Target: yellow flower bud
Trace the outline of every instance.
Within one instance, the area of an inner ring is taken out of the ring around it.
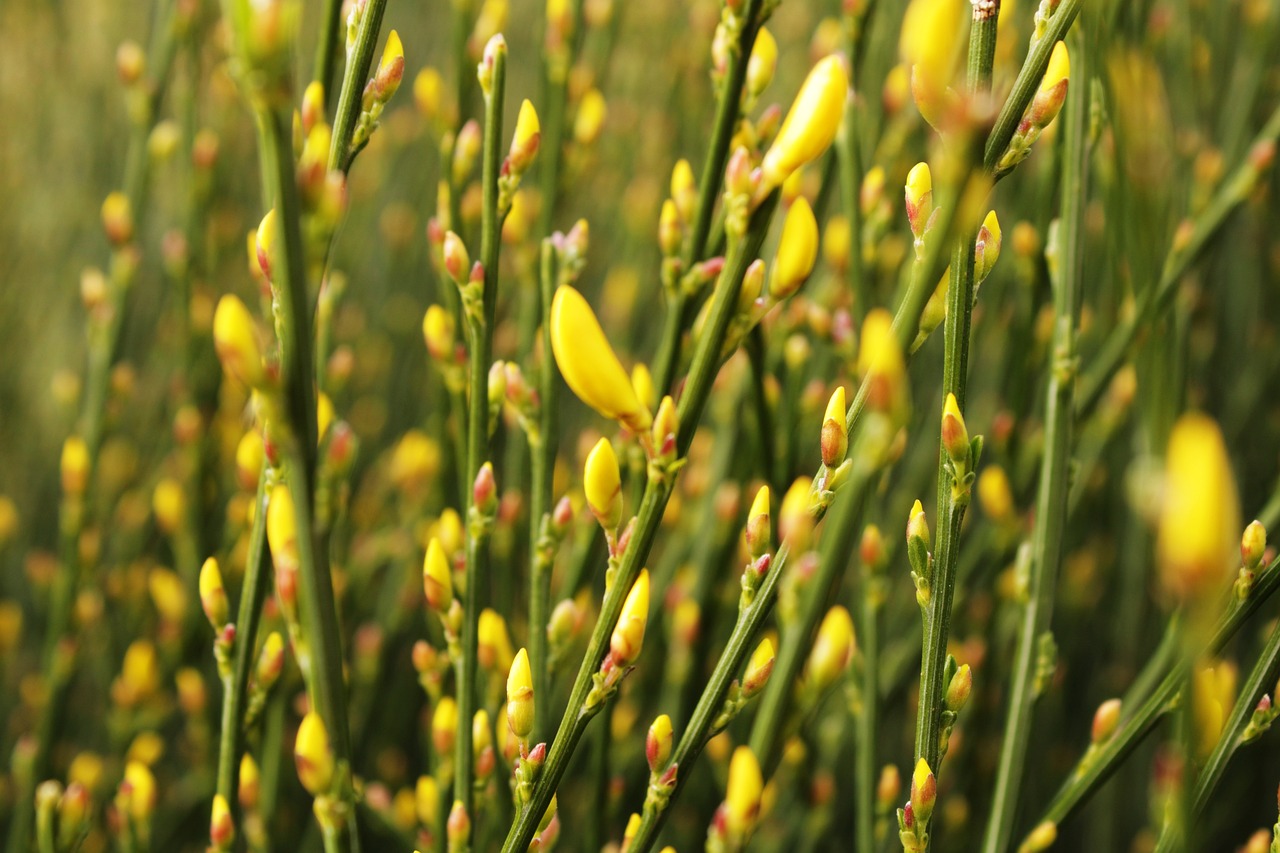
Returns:
[[[402,80],[405,64],[403,45],[397,31],[392,29],[389,34],[373,82],[376,99],[385,103],[395,94]]]
[[[813,685],[820,691],[834,683],[849,664],[855,648],[854,627],[848,610],[841,606],[835,606],[828,611],[820,626],[807,662],[807,674]]]
[[[943,449],[955,465],[960,466],[966,464],[970,453],[970,442],[965,422],[954,393],[948,393],[944,405],[941,424],[941,442]]]
[[[1007,474],[1003,468],[998,465],[991,465],[984,468],[977,481],[977,490],[979,501],[984,513],[994,522],[1001,523],[1011,520],[1013,509],[1013,499],[1011,487]]]
[[[670,717],[666,714],[662,714],[654,720],[649,729],[646,738],[646,759],[651,773],[660,773],[665,770],[671,753],[673,741],[673,729]]]
[[[317,396],[317,430],[318,440],[323,440],[327,432],[335,417],[335,411],[333,403],[330,397],[325,392],[319,392]]]
[[[279,227],[276,212],[273,207],[263,217],[254,235],[258,266],[262,273],[269,279],[273,278],[273,259],[277,252]]]
[[[924,758],[919,758],[912,775],[911,786],[911,801],[915,820],[919,822],[922,827],[927,825],[935,807],[937,789],[935,776]]]
[[[314,710],[304,716],[298,728],[294,750],[295,762],[299,779],[305,789],[314,797],[327,793],[331,785],[334,771],[334,760],[330,747],[329,737],[324,722]]]
[[[891,413],[900,416],[905,413],[907,388],[905,380],[905,363],[900,345],[892,326],[892,318],[886,310],[878,308],[869,312],[864,320],[857,363],[857,372],[869,383],[867,403],[872,409]]]
[[[691,222],[696,213],[696,207],[698,199],[698,192],[692,168],[688,160],[682,158],[676,162],[672,172],[670,186],[671,198],[675,205],[681,220],[686,223]]]
[[[87,446],[83,439],[74,435],[67,438],[63,445],[60,463],[60,471],[62,490],[69,496],[79,496],[84,494],[88,483],[90,459]]]
[[[1045,92],[1050,91],[1061,82],[1069,80],[1070,72],[1070,65],[1069,54],[1064,41],[1059,41],[1055,45],[1051,54],[1050,60],[1038,91]]]
[[[155,647],[149,640],[136,640],[126,648],[120,679],[123,685],[135,702],[148,698],[156,691],[159,681],[157,652]]]
[[[813,519],[809,512],[810,494],[813,486],[810,478],[797,478],[787,490],[781,501],[779,516],[779,536],[781,540],[789,541],[793,552],[799,554],[807,550],[813,527]]]
[[[1195,731],[1196,756],[1200,759],[1206,758],[1216,745],[1222,734],[1227,717],[1234,705],[1237,691],[1238,671],[1230,662],[1220,661],[1215,666],[1203,667],[1195,673],[1192,688],[1192,708]]]
[[[157,483],[153,492],[152,508],[157,525],[165,534],[172,535],[180,528],[185,514],[186,499],[181,484],[170,478],[164,478]]]
[[[147,765],[139,761],[130,761],[125,767],[122,789],[128,789],[125,798],[126,808],[129,818],[136,823],[145,823],[150,817],[155,807],[157,794],[155,778]]]
[[[490,607],[481,611],[478,622],[478,657],[482,666],[492,671],[506,672],[510,669],[514,656],[506,623],[503,617]]]
[[[297,542],[297,533],[293,499],[287,485],[278,483],[272,489],[267,509],[266,529],[270,551],[277,570],[290,571],[296,570],[298,565]]]
[[[440,614],[444,614],[452,604],[454,599],[452,576],[448,560],[438,539],[434,537],[429,542],[424,560],[423,573],[424,593],[429,606]]]
[[[578,107],[573,126],[573,133],[575,141],[581,146],[590,146],[598,139],[606,117],[607,111],[605,99],[598,89],[591,88],[583,95]]]
[[[650,369],[642,362],[638,362],[632,367],[631,378],[632,385],[637,397],[645,407],[650,407],[655,399],[655,391]]]
[[[1018,849],[1018,853],[1040,853],[1049,849],[1057,841],[1057,826],[1054,822],[1046,820],[1037,825],[1027,836]]]
[[[758,814],[763,790],[763,779],[759,764],[753,751],[747,746],[739,746],[734,751],[730,763],[724,808],[725,828],[731,838],[743,839],[751,832]]]
[[[905,206],[910,226],[918,247],[922,246],[923,237],[933,211],[931,170],[926,162],[919,162],[909,171],[905,187]]]
[[[224,294],[219,301],[214,314],[213,333],[215,348],[226,372],[247,386],[255,388],[263,384],[265,373],[253,319],[243,302],[233,294]]]
[[[248,809],[256,807],[260,791],[260,767],[250,752],[245,752],[242,756],[239,767],[239,802],[243,808]]]
[[[235,839],[235,828],[228,801],[222,794],[215,794],[212,804],[210,822],[210,840],[215,849],[230,849]]]
[[[900,54],[904,62],[911,67],[911,84],[914,97],[922,115],[930,124],[936,127],[945,102],[954,64],[958,35],[964,32],[965,5],[951,0],[912,0],[905,13],[899,41]]]
[[[761,164],[763,186],[770,190],[785,181],[795,170],[819,157],[833,141],[842,118],[849,83],[841,57],[833,55],[820,60],[810,72]]]
[[[451,697],[445,696],[439,700],[433,713],[431,729],[433,745],[438,755],[451,756],[457,732],[458,716],[456,701]]]
[[[829,400],[821,429],[820,441],[821,457],[824,465],[830,469],[842,464],[846,456],[848,447],[848,439],[846,418],[847,408],[844,386],[837,386]]]
[[[414,791],[416,816],[419,824],[426,828],[434,827],[439,809],[439,790],[436,780],[431,776],[424,775],[418,778]]]
[[[747,66],[745,83],[747,92],[754,98],[760,95],[772,81],[776,67],[778,50],[776,41],[767,28],[762,26],[758,31]]]
[[[765,637],[757,646],[748,662],[742,681],[742,694],[748,698],[757,694],[763,689],[771,675],[776,657],[774,643],[769,637]]]
[[[647,623],[650,592],[650,583],[647,569],[642,569],[627,596],[621,614],[612,634],[610,646],[614,664],[620,667],[630,666],[637,659],[642,647]]]
[[[1162,579],[1167,590],[1180,601],[1208,600],[1218,593],[1228,579],[1240,529],[1238,501],[1230,464],[1221,432],[1212,419],[1200,414],[1186,414],[1176,422],[1170,436],[1166,457],[1164,497],[1158,532],[1158,548]]]
[[[619,362],[590,306],[577,290],[563,284],[558,288],[553,301],[550,317],[552,348],[558,366],[567,384],[582,401],[605,417],[617,420],[636,434],[650,428],[652,417],[648,409],[637,397],[629,378]]]
[[[1055,44],[1042,82],[1027,111],[1024,121],[1029,121],[1033,127],[1042,129],[1052,122],[1060,111],[1065,101],[1069,82],[1070,68],[1069,54],[1065,42],[1060,41]]]
[[[511,172],[517,175],[522,174],[532,162],[539,148],[540,142],[540,124],[537,112],[529,100],[525,98],[520,107],[514,135],[509,154]]]
[[[818,227],[811,207],[806,199],[801,195],[792,204],[785,219],[770,284],[770,296],[776,300],[783,300],[793,294],[809,276],[816,262],[819,239]]]
[[[748,551],[754,559],[759,557],[769,550],[771,543],[772,524],[770,511],[771,505],[771,496],[769,487],[765,485],[758,490],[748,512],[744,537]]]
[[[265,460],[265,448],[261,434],[257,430],[249,429],[241,438],[236,447],[235,458],[237,481],[241,488],[247,492],[256,489]]]
[[[205,613],[215,631],[220,631],[229,619],[229,604],[217,560],[211,556],[204,562],[199,575],[198,584],[201,603]]]
[[[515,656],[507,678],[507,719],[510,730],[520,741],[526,741],[532,732],[535,712],[535,700],[530,663],[526,648],[521,648]]]
[[[607,438],[601,438],[592,449],[586,461],[584,475],[584,490],[589,508],[606,531],[611,533],[616,530],[621,520],[623,509],[619,465],[611,444]]]
[[[104,200],[101,207],[101,218],[106,235],[113,245],[120,246],[130,242],[134,235],[134,222],[130,200],[124,193],[117,191],[109,194]]]
[[[975,285],[980,284],[987,278],[994,267],[999,257],[1002,245],[1002,231],[996,214],[993,210],[988,212],[979,230],[975,246],[975,268],[974,275]]]
[[[187,596],[185,586],[177,574],[167,569],[155,568],[148,575],[148,589],[157,611],[166,622],[181,623],[186,613]]]

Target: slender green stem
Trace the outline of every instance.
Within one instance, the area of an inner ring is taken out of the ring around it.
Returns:
[[[682,248],[680,270],[685,273],[709,251],[708,242],[732,139],[739,118],[742,93],[745,82],[748,62],[759,27],[763,22],[760,18],[763,0],[748,0],[741,14],[742,26],[736,51],[730,51],[726,70],[719,93],[710,143],[705,156],[700,176],[697,206],[693,225]],[[677,286],[668,303],[661,341],[653,361],[653,378],[659,395],[669,393],[679,367],[682,332],[689,319],[690,298],[682,287]]]
[[[941,718],[945,686],[943,682],[954,595],[960,531],[967,505],[967,492],[953,488],[954,473],[943,463],[946,450],[940,450],[937,493],[938,540],[931,584],[932,593],[924,610],[920,687],[914,756],[924,759],[935,773],[939,771]],[[966,405],[967,376],[974,283],[973,234],[963,232],[954,245],[944,331],[943,395],[954,395],[962,413]],[[990,85],[998,3],[989,8],[976,3],[970,33],[967,83],[971,92],[984,92]]]
[[[342,29],[341,0],[323,0],[322,12],[319,22],[319,29],[313,66],[313,80],[317,81],[323,86],[323,104],[326,111],[332,100],[331,91],[336,61],[336,55]]]
[[[861,663],[861,705],[856,723],[855,776],[855,835],[858,853],[876,853],[875,825],[876,821],[876,793],[878,762],[877,747],[881,734],[877,729],[877,711],[879,696],[880,612],[882,604],[884,582],[876,567],[863,565],[863,587],[859,593],[861,617],[859,636],[859,655]]]
[[[1066,522],[1075,375],[1075,341],[1083,279],[1083,214],[1088,191],[1088,142],[1089,75],[1082,40],[1076,40],[1072,51],[1074,76],[1066,106],[1062,178],[1061,214],[1059,221],[1055,288],[1055,329],[1052,362],[1046,394],[1044,444],[1032,542],[1028,596],[1018,637],[1007,723],[1005,727],[992,807],[982,848],[989,853],[1007,849],[1021,789],[1035,701],[1035,674],[1038,643],[1050,620]]]
[[[776,488],[784,488],[785,472],[777,467],[772,413],[765,386],[767,371],[765,360],[765,343],[762,328],[757,324],[746,337],[745,346],[751,366],[751,380],[752,402],[756,412],[760,451],[759,470],[764,479]]]
[[[1159,718],[1167,711],[1182,685],[1180,667],[1176,664],[1184,655],[1177,643],[1162,643],[1161,648],[1169,647],[1178,651],[1173,655],[1158,653],[1151,658],[1135,681],[1135,685],[1160,679],[1159,684],[1143,701],[1138,710],[1124,720],[1115,734],[1097,749],[1086,754],[1076,766],[1037,822],[1061,823],[1089,798],[1111,775],[1154,727]],[[1208,654],[1217,654],[1245,623],[1280,587],[1280,559],[1276,559],[1259,573],[1247,598],[1242,601],[1232,598],[1227,610],[1220,619],[1206,650]],[[1170,626],[1169,633],[1177,635],[1176,626]]]
[[[550,593],[550,578],[556,553],[550,537],[552,502],[552,478],[558,446],[558,409],[557,392],[558,370],[551,353],[550,328],[544,318],[542,325],[542,359],[538,370],[539,422],[537,444],[531,440],[530,550],[531,564],[528,647],[533,679],[535,702],[534,742],[540,741],[546,728],[547,709],[550,699],[550,666],[547,649],[547,628]],[[551,241],[544,240],[541,247],[539,278],[540,313],[543,318],[549,317],[555,284],[555,255]]]
[[[458,664],[457,702],[459,723],[455,746],[455,799],[462,802],[474,827],[473,792],[472,719],[476,709],[479,597],[481,588],[487,584],[488,536],[485,526],[476,516],[483,511],[475,505],[474,486],[477,475],[489,457],[488,371],[492,355],[492,337],[497,301],[501,215],[498,206],[498,183],[501,157],[502,123],[506,70],[506,48],[494,51],[490,90],[486,94],[482,163],[481,263],[483,267],[482,315],[468,316],[470,379],[467,451],[467,565],[461,652]]]
[[[1082,417],[1090,413],[1102,397],[1108,384],[1125,361],[1141,330],[1147,328],[1172,305],[1177,286],[1189,268],[1226,223],[1230,215],[1248,198],[1269,165],[1269,158],[1255,156],[1260,152],[1272,151],[1280,132],[1280,106],[1277,106],[1251,146],[1243,161],[1223,184],[1204,211],[1194,220],[1188,238],[1174,247],[1163,266],[1160,278],[1154,287],[1144,292],[1136,309],[1121,320],[1104,342],[1082,378],[1076,406],[1077,416]]]
[[[351,143],[362,108],[363,93],[369,74],[377,44],[382,19],[387,0],[368,0],[362,15],[354,44],[347,52],[347,64],[341,86],[335,114],[329,159],[329,169],[349,170],[355,152],[351,150]]]
[[[313,523],[317,443],[317,411],[314,372],[313,310],[308,290],[295,171],[289,131],[290,120],[282,108],[265,107],[258,110],[259,145],[264,185],[270,188],[281,233],[282,246],[273,256],[272,285],[275,299],[285,414],[290,432],[285,453],[287,483],[293,500],[299,565],[298,580],[302,629],[310,647],[313,667],[308,687],[314,704],[328,732],[342,783],[337,798],[344,814],[340,842],[342,850],[358,848],[351,777],[352,768],[340,628],[329,565],[328,542]]]
[[[233,671],[223,681],[224,690],[219,747],[216,790],[235,808],[238,801],[238,765],[244,745],[243,715],[250,674],[254,665],[254,650],[263,607],[269,587],[270,559],[265,543],[266,495],[266,473],[264,468],[255,499],[256,510],[250,533],[236,626],[236,647]]]

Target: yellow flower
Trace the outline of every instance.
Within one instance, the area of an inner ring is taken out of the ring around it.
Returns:
[[[811,207],[804,197],[800,196],[792,204],[787,214],[780,239],[769,293],[776,301],[785,299],[794,293],[808,277],[816,262],[819,239],[818,227]]]
[[[198,585],[200,598],[205,614],[216,631],[220,630],[227,623],[229,616],[229,605],[217,559],[210,557],[204,563],[199,574]]]
[[[1181,601],[1205,600],[1218,593],[1228,579],[1240,529],[1237,495],[1230,465],[1222,435],[1214,421],[1202,414],[1186,414],[1176,422],[1170,436],[1165,465],[1164,497],[1158,532],[1158,547],[1162,578],[1166,589]]]
[[[517,175],[522,174],[532,162],[537,153],[540,143],[540,124],[537,112],[529,100],[525,99],[521,105],[509,154],[511,172]]]
[[[521,648],[517,653],[512,663],[507,680],[507,718],[511,733],[522,741],[527,740],[533,729],[535,707],[531,668],[526,648]]]
[[[724,813],[726,831],[732,838],[742,838],[749,834],[756,820],[763,791],[763,780],[759,763],[749,746],[739,746],[733,753],[730,763]]]
[[[845,459],[848,447],[846,394],[843,386],[838,386],[829,399],[821,429],[820,444],[822,461],[826,467],[833,468],[841,464]]]
[[[610,646],[614,663],[621,668],[631,664],[637,659],[642,647],[647,623],[650,593],[650,583],[647,569],[642,569],[627,596],[621,614],[612,634]]]
[[[566,284],[558,288],[553,301],[550,317],[552,348],[558,366],[567,384],[582,401],[605,417],[616,420],[638,435],[649,428],[652,418],[648,409],[638,398],[627,374],[619,362],[590,306],[579,292]]]
[[[782,184],[795,170],[819,157],[833,141],[841,121],[848,88],[847,76],[841,57],[833,55],[820,60],[809,73],[761,164],[764,189],[770,190]]]
[[[623,509],[619,465],[611,444],[607,438],[600,438],[586,459],[584,478],[584,490],[589,507],[603,528],[608,532],[615,531],[621,520]]]
[[[227,373],[251,388],[262,386],[265,375],[261,353],[252,317],[242,301],[233,294],[225,294],[220,299],[214,313],[213,333],[215,349]]]
[[[334,769],[334,760],[330,748],[329,737],[324,722],[316,712],[312,711],[303,717],[298,729],[294,747],[295,762],[300,782],[313,797],[326,793],[331,785]]]
[[[423,573],[424,593],[429,606],[439,613],[444,614],[453,603],[454,596],[451,571],[448,560],[438,538],[432,537],[428,545],[424,560]]]
[[[855,644],[853,623],[848,610],[841,606],[835,606],[828,611],[821,624],[807,663],[808,675],[814,686],[820,691],[834,683],[851,660]]]

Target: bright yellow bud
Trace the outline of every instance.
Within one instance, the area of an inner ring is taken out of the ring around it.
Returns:
[[[449,562],[438,539],[434,537],[429,542],[424,560],[423,573],[424,593],[429,606],[440,614],[445,613],[453,603],[454,597],[452,578]]]
[[[228,801],[222,794],[215,794],[211,808],[210,827],[210,840],[216,849],[229,849],[235,840],[235,829]]]
[[[157,793],[155,778],[147,765],[139,761],[130,761],[125,767],[122,789],[128,788],[126,798],[128,817],[139,824],[149,820],[155,805]]]
[[[927,826],[935,807],[937,790],[936,779],[927,762],[924,758],[919,758],[912,774],[911,787],[911,800],[915,820],[920,822],[920,826]]]
[[[150,595],[157,611],[166,622],[181,623],[186,613],[187,594],[183,581],[173,572],[167,569],[157,567],[150,571],[147,578]]]
[[[272,489],[267,509],[266,531],[271,554],[278,571],[289,571],[296,570],[298,565],[297,542],[297,532],[293,500],[287,485],[277,483]]]
[[[540,124],[537,112],[529,100],[525,99],[521,104],[514,135],[509,154],[510,167],[513,174],[522,174],[532,162],[540,146]]]
[[[673,728],[671,719],[668,715],[662,714],[654,720],[649,729],[646,738],[646,757],[651,773],[661,773],[666,767],[671,754],[673,739]]]
[[[758,490],[748,512],[744,536],[749,554],[754,558],[758,558],[770,549],[772,528],[771,513],[771,495],[769,487],[765,485]]]
[[[753,98],[761,94],[773,79],[777,61],[778,49],[776,41],[767,28],[762,26],[758,30],[748,63],[745,82],[747,91]]]
[[[623,509],[619,465],[611,444],[607,438],[601,438],[592,449],[586,461],[584,475],[584,490],[589,507],[603,528],[608,532],[615,531],[621,520]]]
[[[856,371],[869,383],[867,403],[873,409],[901,415],[906,405],[905,363],[898,339],[893,329],[891,316],[884,309],[876,308],[867,314],[863,325]]]
[[[245,752],[242,756],[239,767],[239,800],[242,807],[248,809],[256,806],[260,792],[260,767],[250,752]]]
[[[670,185],[671,197],[675,205],[681,220],[687,223],[692,220],[696,212],[698,192],[692,168],[688,160],[680,158],[673,168]]]
[[[605,417],[617,420],[637,435],[650,427],[652,418],[648,409],[637,397],[628,376],[618,360],[590,306],[578,291],[567,285],[558,288],[553,301],[550,317],[552,348],[557,364],[567,384],[582,401]]]
[[[260,349],[252,316],[239,298],[231,294],[224,294],[219,301],[214,314],[213,333],[215,348],[226,372],[251,388],[262,386],[265,376]]]
[[[1162,578],[1166,589],[1181,601],[1206,600],[1217,594],[1228,579],[1240,530],[1237,496],[1229,460],[1221,432],[1212,419],[1200,414],[1186,414],[1176,422],[1170,436],[1165,465],[1164,500],[1159,524],[1158,547]]]
[[[851,660],[855,646],[853,623],[848,610],[841,606],[835,606],[828,611],[821,624],[807,663],[808,675],[815,687],[820,691],[834,683]]]
[[[774,643],[769,637],[765,637],[757,646],[748,662],[742,681],[742,687],[743,695],[749,698],[763,689],[772,672],[776,656]]]
[[[213,628],[218,632],[227,623],[229,616],[229,604],[217,560],[211,556],[204,563],[199,574],[198,585],[202,607]]]
[[[833,142],[841,120],[848,87],[847,75],[841,57],[831,55],[819,61],[806,78],[772,145],[764,157],[761,166],[764,187],[770,190],[785,181],[795,170],[819,157]]]
[[[924,234],[929,224],[933,209],[931,172],[927,163],[919,162],[908,173],[905,189],[905,207],[911,229],[916,242],[918,253],[922,248]]]
[[[975,246],[975,269],[974,274],[975,284],[981,284],[989,275],[998,260],[1002,246],[1002,232],[998,218],[994,210],[988,212],[979,230]]]
[[[424,776],[418,778],[415,788],[415,802],[417,819],[420,825],[427,828],[434,827],[439,809],[439,790],[435,779],[431,776]]]
[[[977,490],[979,501],[984,513],[993,521],[999,523],[1007,521],[1011,518],[1013,509],[1013,499],[1011,487],[1007,474],[998,464],[985,467],[977,479]]]
[[[591,88],[583,95],[578,107],[573,126],[574,139],[579,145],[588,146],[597,141],[603,126],[607,112],[606,102],[601,92],[597,89]]]
[[[1214,666],[1201,668],[1195,674],[1193,684],[1192,709],[1195,727],[1196,755],[1202,760],[1212,751],[1222,734],[1227,717],[1234,705],[1237,691],[1238,671],[1232,663],[1220,661]]]
[[[512,663],[507,680],[507,718],[510,731],[521,741],[527,740],[533,729],[535,708],[534,703],[535,699],[530,665],[526,648],[521,648],[517,653]]]
[[[906,11],[900,35],[899,51],[904,62],[911,67],[912,90],[921,113],[930,124],[936,126],[951,79],[958,37],[964,30],[964,16],[968,7],[953,0],[912,0]]]
[[[514,656],[506,623],[503,617],[490,607],[480,612],[477,631],[478,637],[478,658],[484,668],[498,672],[506,672],[510,669]]]
[[[734,752],[730,761],[724,813],[726,832],[733,838],[742,839],[750,833],[757,817],[763,790],[763,778],[757,758],[749,746],[739,746]]]
[[[317,430],[318,440],[322,440],[326,434],[335,417],[335,411],[333,403],[330,397],[325,392],[319,392],[317,396]]]
[[[820,443],[822,461],[826,467],[833,468],[841,464],[846,457],[848,446],[848,435],[846,419],[847,407],[844,386],[837,386],[829,400],[821,428]]]
[[[119,246],[128,243],[134,236],[134,222],[130,200],[124,193],[117,191],[109,194],[104,200],[101,207],[101,218],[106,235],[113,245]]]
[[[279,233],[278,220],[275,209],[271,208],[263,217],[255,234],[255,246],[259,268],[268,279],[272,279],[274,274],[272,260],[275,256]]]
[[[455,700],[451,697],[445,696],[439,700],[433,713],[432,722],[432,741],[437,753],[443,756],[451,756],[457,732],[458,718],[458,712]]]
[[[642,647],[647,623],[650,593],[650,581],[647,569],[642,569],[626,598],[621,614],[612,634],[610,646],[614,664],[620,667],[628,666],[637,659]]]
[[[424,316],[422,332],[429,354],[438,361],[448,363],[452,361],[454,354],[454,319],[441,305],[430,305]]]
[[[1057,826],[1054,822],[1046,820],[1037,825],[1026,837],[1018,849],[1018,853],[1040,853],[1050,849],[1057,839]]]
[[[255,429],[249,429],[241,438],[236,447],[235,458],[237,480],[241,488],[248,492],[256,488],[265,460],[265,449],[262,437]]]
[[[121,681],[131,698],[136,701],[146,699],[156,691],[159,681],[157,652],[154,645],[149,640],[136,640],[127,647],[122,665]]]
[[[813,519],[809,512],[810,495],[813,484],[809,478],[797,478],[787,490],[781,501],[779,517],[779,535],[782,540],[789,541],[794,553],[803,553],[808,548],[813,526]]]
[[[800,196],[792,204],[785,219],[770,284],[770,295],[776,300],[783,300],[793,294],[809,276],[816,262],[819,240],[818,227],[811,207],[804,197]]]
[[[1058,83],[1069,80],[1070,72],[1070,63],[1069,54],[1065,42],[1059,40],[1055,45],[1051,54],[1050,60],[1038,91],[1047,92],[1056,87]]]
[[[60,470],[62,489],[69,496],[82,496],[87,487],[89,472],[89,454],[87,445],[81,437],[72,435],[65,440],[62,450],[60,462]]]
[[[327,792],[331,785],[334,769],[334,760],[330,747],[329,737],[324,722],[316,712],[312,711],[304,716],[299,726],[294,748],[295,762],[300,782],[312,796],[318,796]]]
[[[632,386],[641,404],[647,407],[651,406],[655,398],[655,391],[651,374],[647,366],[642,362],[638,362],[632,367],[631,378]]]

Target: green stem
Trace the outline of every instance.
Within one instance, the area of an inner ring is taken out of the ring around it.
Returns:
[[[341,87],[335,114],[328,168],[346,172],[350,167],[354,154],[350,146],[362,109],[363,93],[370,71],[387,0],[368,0],[357,30],[356,41],[347,54],[348,60]]]
[[[953,490],[953,474],[943,463],[946,450],[940,450],[937,495],[938,544],[931,583],[932,593],[924,610],[924,626],[915,746],[916,759],[923,758],[934,772],[938,773],[941,750],[939,741],[944,692],[947,685],[943,684],[959,550],[959,536],[967,504],[967,493],[958,496]],[[966,406],[967,375],[974,282],[973,234],[964,231],[954,245],[944,331],[943,395],[954,395],[962,413]],[[983,12],[981,6],[975,4],[969,44],[968,85],[971,92],[984,92],[990,84],[998,5]]]
[[[258,111],[259,145],[264,184],[272,190],[283,245],[273,256],[273,289],[276,308],[285,414],[290,432],[285,453],[288,485],[293,500],[299,565],[298,578],[301,626],[311,650],[313,667],[308,687],[316,709],[326,726],[343,783],[338,795],[346,814],[342,850],[357,846],[351,780],[351,758],[341,640],[326,538],[317,531],[313,523],[317,436],[317,417],[312,326],[313,313],[308,292],[301,228],[301,213],[295,180],[288,118],[283,109],[263,108]]]
[[[233,671],[223,679],[224,692],[221,721],[216,790],[236,809],[238,801],[239,761],[244,745],[243,711],[250,675],[255,663],[254,652],[263,607],[269,587],[270,559],[265,543],[265,531],[267,480],[265,468],[261,475],[255,502],[256,511],[250,533],[236,626],[236,651]]]
[[[337,49],[343,27],[341,13],[343,3],[339,0],[323,0],[322,14],[320,19],[315,56],[313,66],[313,80],[318,81],[323,89],[323,106],[326,112],[331,101],[331,88],[334,72]]]
[[[685,273],[709,251],[707,244],[732,140],[739,116],[741,100],[749,59],[761,21],[760,17],[763,0],[748,0],[741,14],[742,27],[736,51],[730,51],[726,71],[721,85],[711,137],[699,179],[698,201],[693,226],[682,249],[680,271]],[[661,341],[653,362],[653,378],[659,397],[670,392],[679,366],[682,332],[689,319],[689,296],[678,285],[668,305]]]
[[[855,776],[855,799],[854,804],[857,853],[876,853],[877,847],[875,837],[877,772],[878,768],[877,747],[881,733],[877,731],[877,705],[879,697],[879,615],[882,605],[884,579],[879,577],[877,567],[863,566],[863,588],[860,593],[861,622],[859,636],[859,655],[861,662],[861,709],[856,723]]]
[[[557,391],[558,369],[551,353],[550,328],[545,319],[542,324],[542,358],[538,374],[539,412],[538,444],[532,442],[530,532],[531,576],[528,646],[534,685],[535,707],[534,741],[539,742],[544,735],[550,698],[550,663],[548,659],[547,640],[551,574],[556,554],[550,540],[554,466],[558,448],[558,408]],[[549,317],[555,282],[554,248],[549,240],[544,240],[541,247],[539,282],[541,316]]]
[[[650,551],[676,479],[676,471],[651,472],[638,511],[635,530],[612,584],[608,588],[559,728],[529,802],[522,807],[501,850],[511,853],[527,849],[587,724],[601,708],[587,709],[584,704],[592,685],[592,676],[599,670],[626,597]],[[676,444],[676,459],[685,457],[720,363],[719,356],[746,269],[756,257],[779,199],[775,191],[755,210],[746,235],[738,242],[717,283],[710,313],[678,411],[680,428]]]
[[[481,263],[483,267],[482,317],[468,316],[470,379],[467,450],[467,520],[466,579],[461,654],[457,663],[458,681],[456,697],[459,723],[455,746],[455,799],[462,802],[474,828],[473,793],[472,720],[476,706],[479,599],[480,589],[487,584],[488,536],[475,516],[474,483],[481,468],[489,456],[488,370],[492,356],[492,333],[495,317],[498,280],[501,214],[498,208],[498,182],[501,157],[502,117],[505,89],[506,49],[494,50],[490,92],[486,92],[482,171]]]
[[[1102,397],[1111,380],[1127,358],[1140,330],[1148,328],[1171,306],[1177,286],[1194,261],[1199,257],[1210,240],[1218,234],[1236,208],[1246,201],[1262,176],[1266,162],[1254,155],[1273,146],[1280,135],[1280,105],[1278,105],[1254,141],[1243,161],[1223,184],[1203,212],[1193,221],[1189,238],[1172,250],[1163,267],[1160,278],[1154,287],[1145,291],[1136,309],[1121,320],[1106,339],[1082,378],[1076,406],[1077,416],[1082,417],[1090,413]]]
[[[986,853],[997,853],[1007,848],[1022,784],[1036,696],[1035,685],[1037,646],[1051,616],[1067,515],[1075,374],[1075,341],[1083,279],[1083,214],[1088,192],[1088,146],[1089,78],[1084,47],[1079,39],[1072,49],[1074,77],[1065,111],[1061,209],[1057,252],[1059,273],[1054,289],[1055,328],[1052,360],[1045,402],[1045,434],[1032,543],[1028,595],[1017,644],[1012,685],[993,802],[983,846]]]

